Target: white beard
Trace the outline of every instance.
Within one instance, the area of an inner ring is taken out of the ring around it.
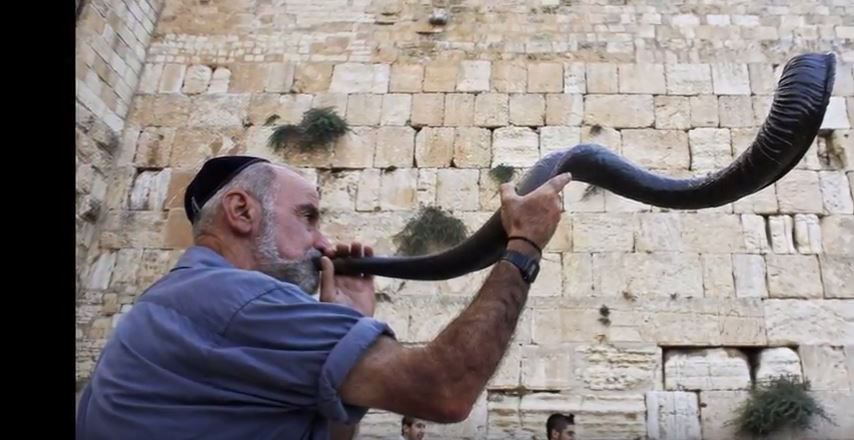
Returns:
[[[320,281],[320,273],[316,267],[313,260],[321,256],[321,252],[316,249],[309,250],[303,258],[292,260],[281,258],[276,245],[272,225],[274,220],[272,210],[267,209],[261,224],[261,230],[255,241],[255,257],[258,264],[257,270],[278,280],[296,285],[311,296],[318,292]]]

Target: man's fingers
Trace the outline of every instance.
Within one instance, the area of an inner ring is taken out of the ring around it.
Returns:
[[[325,256],[321,258],[321,276],[320,299],[321,302],[329,302],[333,300],[335,295],[336,289],[334,278],[334,267],[332,262],[329,258]]]
[[[505,183],[500,185],[499,189],[501,198],[506,199],[516,195],[515,190],[512,184],[510,183]]]
[[[362,257],[362,244],[358,242],[353,242],[351,245],[350,252],[350,256],[354,258],[358,258]]]
[[[373,250],[371,246],[364,246],[364,256],[367,257],[372,257],[374,254]]]
[[[345,244],[341,243],[336,245],[336,256],[339,256],[344,257],[349,256],[350,252],[349,246]]]
[[[552,189],[554,189],[557,193],[561,192],[566,185],[573,179],[571,173],[564,173],[553,177],[548,182]]]

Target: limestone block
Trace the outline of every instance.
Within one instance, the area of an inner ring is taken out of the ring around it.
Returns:
[[[544,124],[544,119],[546,103],[543,95],[535,94],[512,94],[509,100],[509,120],[511,124],[519,126],[540,126]]]
[[[453,161],[455,166],[459,168],[470,168],[489,167],[491,160],[491,135],[488,129],[472,127],[458,128],[455,131]]]
[[[380,122],[381,125],[388,125],[401,126],[408,124],[410,117],[410,112],[412,105],[412,99],[411,95],[405,94],[386,94],[382,96],[382,108]]]
[[[847,97],[846,100],[847,108],[852,109],[854,109],[854,97]],[[854,111],[850,111],[849,110],[848,115],[849,122],[852,127],[854,127]]]
[[[830,98],[826,111],[825,116],[822,122],[821,129],[847,129],[851,128],[847,112],[846,100],[842,97],[834,96]]]
[[[480,180],[479,178],[480,193],[479,197],[481,210],[493,212],[500,208],[500,204],[499,183],[489,175],[490,168],[484,168],[480,170]]]
[[[766,271],[764,259],[760,255],[755,255],[733,254],[733,275],[735,286],[735,291],[736,297],[743,298],[759,298],[768,296],[768,292],[766,282]]]
[[[158,86],[163,70],[164,64],[158,63],[146,63],[139,80],[138,93],[143,94],[151,94],[157,92]]]
[[[312,93],[330,91],[330,84],[333,73],[333,65],[325,62],[311,62],[298,64],[295,70],[292,91],[298,93]],[[353,85],[352,78],[347,78],[345,74],[350,73],[351,68],[345,68],[339,75],[339,84],[343,85]],[[364,82],[364,77],[359,80]],[[216,71],[213,76],[216,77]],[[358,83],[363,85],[363,82]],[[371,90],[366,91],[371,93]]]
[[[586,79],[587,93],[596,94],[602,94],[617,93],[619,88],[618,73],[617,65],[608,63],[588,63],[586,66]]]
[[[817,172],[796,169],[791,171],[775,183],[781,213],[823,213],[823,199],[819,181],[819,176]]]
[[[748,213],[769,214],[778,212],[778,205],[776,193],[776,186],[770,185],[764,189],[738,200],[733,203],[733,210],[737,213]]]
[[[729,165],[733,159],[732,155],[730,133],[728,129],[703,128],[698,128],[688,131],[689,143],[691,150],[691,169],[696,170],[714,170]]]
[[[564,88],[563,92],[566,94],[582,94],[586,93],[585,67],[584,63],[568,63],[564,65]]]
[[[390,75],[389,92],[394,93],[418,93],[422,91],[422,86],[424,74],[424,66],[419,64],[402,64],[396,63],[391,66]]]
[[[241,126],[249,104],[250,99],[248,95],[199,95],[193,99],[193,107],[190,114],[188,125],[196,127],[207,126]]]
[[[819,176],[820,184],[824,208],[825,211],[831,214],[854,214],[854,206],[848,180],[843,172],[837,171],[820,171]]]
[[[748,214],[741,215],[742,228],[744,232],[744,245],[746,252],[753,253],[763,254],[767,253],[772,249],[768,238],[766,226],[764,218],[758,215]]]
[[[528,389],[569,389],[573,376],[572,363],[572,355],[573,351],[571,346],[563,345],[549,346],[527,345],[522,347],[521,372],[521,384]]]
[[[563,65],[559,63],[530,63],[528,66],[528,93],[559,93],[564,91],[563,82]]]
[[[815,392],[814,394],[816,398],[829,414],[832,417],[833,424],[819,417],[815,418],[815,424],[808,430],[802,434],[799,433],[799,438],[811,440],[847,440],[851,438],[851,433],[854,432],[854,418],[847,416],[854,405],[854,397],[850,394],[839,392],[836,389],[831,391]]]
[[[703,391],[699,393],[702,432],[704,440],[749,440],[749,437],[738,433],[738,426],[729,422],[734,419],[735,410],[749,397],[749,391]]]
[[[564,296],[577,297],[588,297],[593,296],[593,270],[592,255],[588,253],[564,253],[562,262],[564,277],[563,292]]]
[[[444,118],[444,95],[433,93],[427,94],[418,94],[412,95],[412,113],[410,122],[413,127],[430,126],[441,126]]]
[[[616,128],[625,128],[648,127],[654,123],[654,101],[652,95],[586,95],[584,105],[584,123],[588,125],[598,125]]]
[[[196,64],[189,67],[186,72],[182,89],[182,93],[189,95],[203,93],[207,90],[212,78],[213,72],[210,67],[205,65]]]
[[[600,253],[594,253],[592,259],[593,283],[593,296],[618,296],[627,291],[628,276],[625,271],[625,254],[614,252],[602,252]],[[591,316],[591,322],[594,318],[599,319],[595,316]]]
[[[185,249],[193,245],[192,229],[183,208],[169,210],[165,228],[163,232],[163,243],[162,247],[169,249]]]
[[[390,76],[390,65],[380,64],[346,63],[342,63],[334,66],[328,92],[335,93],[360,94],[382,94],[388,92]]]
[[[627,277],[627,288],[628,292],[638,297],[647,297],[655,295],[665,295],[676,294],[682,297],[703,297],[703,283],[702,268],[699,255],[686,253],[678,254],[670,252],[662,252],[660,253],[635,253],[627,254],[624,261]]]
[[[822,252],[821,245],[822,244],[821,231],[818,217],[813,214],[796,214],[794,217],[794,228],[795,244],[798,251],[803,254],[817,254]]]
[[[854,257],[846,256],[826,256],[822,255],[820,258],[821,272],[821,277],[824,289],[824,298],[854,298]]]
[[[647,435],[650,440],[684,440],[701,439],[700,412],[697,393],[676,391],[651,391],[646,393],[647,422]]]
[[[682,220],[682,238],[687,250],[712,253],[724,253],[743,252],[745,248],[745,241],[739,216],[727,214],[709,213],[686,214]]]
[[[644,212],[652,210],[650,206],[610,192],[605,192],[604,196],[605,198],[605,210],[608,212]]]
[[[169,251],[158,249],[143,249],[142,259],[136,275],[137,285],[142,286],[149,286],[162,276],[177,263],[177,258],[183,253],[179,251]]]
[[[529,297],[555,297],[561,295],[562,279],[561,253],[544,252],[540,263],[541,267],[538,282],[532,286],[529,292]]]
[[[390,171],[383,171],[380,177],[380,207],[384,210],[408,210],[416,208],[416,193],[418,170],[413,168],[400,168]]]
[[[418,170],[417,193],[416,197],[419,206],[432,206],[436,203],[437,185],[438,176],[437,169],[433,168],[421,168]]]
[[[703,288],[705,297],[735,297],[735,292],[734,278],[733,271],[732,256],[728,254],[701,254],[703,270]]]
[[[500,127],[508,124],[509,108],[509,96],[505,94],[495,93],[482,93],[477,95],[475,102],[475,112],[474,121],[475,125],[482,127]]]
[[[108,251],[100,254],[93,264],[90,267],[87,279],[88,279],[86,287],[90,289],[104,290],[108,288],[110,284],[110,280],[116,263],[117,253],[115,252]]]
[[[181,95],[169,94],[171,95],[142,95],[135,98],[131,112],[128,118],[128,122],[137,124],[141,126],[155,125],[156,126],[178,127],[186,125],[191,106],[191,101],[189,97]]]
[[[355,126],[374,126],[379,125],[382,112],[383,96],[374,94],[350,94],[348,99],[346,119],[349,124]]]
[[[425,66],[423,89],[426,92],[452,92],[456,91],[456,85],[459,69],[459,65],[453,62],[443,61],[435,61]]]
[[[229,93],[256,93],[264,91],[267,79],[269,65],[265,64],[251,63],[237,63],[231,65],[232,74],[229,84]]]
[[[550,126],[539,128],[540,136],[540,144],[541,154],[545,155],[551,152],[570,148],[580,143],[581,133],[580,127]]]
[[[750,78],[747,64],[723,63],[721,64],[712,64],[711,66],[714,95],[751,95]]]
[[[576,126],[582,123],[584,112],[583,96],[579,94],[546,94],[546,125],[559,125]]]
[[[622,343],[618,344],[585,344],[577,346],[574,353],[574,372],[573,376],[583,384],[584,389],[592,391],[641,391],[656,387],[656,377],[661,368],[661,349],[655,345],[642,343]]]
[[[660,129],[687,129],[691,127],[689,98],[678,96],[655,96],[655,128]]]
[[[768,229],[770,233],[771,245],[773,252],[777,254],[790,254],[796,252],[793,239],[793,224],[792,217],[788,216],[772,216],[768,218]]]
[[[374,160],[374,166],[379,167],[410,167],[414,165],[415,131],[410,127],[405,126],[401,127],[381,127],[377,129],[376,136],[376,150]]]
[[[838,64],[835,75],[835,81],[833,89],[833,96],[845,96],[847,97],[854,96],[854,69],[851,64]]]
[[[509,61],[495,61],[492,66],[492,85],[491,90],[495,92],[504,93],[524,93],[527,89],[527,70],[525,65],[517,62]]]
[[[854,216],[848,215],[832,215],[821,218],[821,226],[824,252],[828,255],[836,255],[851,256],[854,248]]]
[[[454,136],[454,128],[440,127],[435,128],[425,127],[416,136],[415,154],[416,166],[421,167],[445,167],[450,166],[453,154]]]
[[[472,169],[439,169],[437,183],[437,204],[445,209],[468,211],[478,210],[479,205],[478,182],[479,174],[478,170]]]
[[[581,182],[575,182],[571,185],[569,185],[563,189],[563,199],[564,209],[568,212],[605,212],[605,196],[604,192],[591,186]]]
[[[596,125],[594,126],[586,126],[582,127],[581,140],[584,143],[595,143],[612,150],[616,152],[622,152],[622,136],[619,130],[611,128]]]
[[[635,250],[639,252],[672,251],[683,251],[685,246],[682,240],[682,215],[674,213],[642,213],[637,216],[639,221],[639,228],[635,238]]]
[[[318,175],[321,199],[321,205],[322,209],[351,211],[355,209],[355,202],[357,197],[358,187],[358,181],[361,173],[357,171],[321,171]]]
[[[755,373],[755,378],[756,382],[761,382],[768,381],[781,376],[795,376],[800,380],[802,377],[800,358],[796,352],[790,348],[786,347],[765,348],[759,353],[758,362],[758,366]]]
[[[170,64],[172,63],[164,65],[158,88],[158,93],[179,93],[183,83],[187,68],[187,66],[183,64]]]
[[[137,141],[134,163],[137,167],[151,167],[160,168],[168,166],[176,131],[174,128],[164,127],[146,127],[140,134]]]
[[[771,106],[773,102],[773,96],[752,96],[752,104],[754,116],[753,126],[761,126],[768,116],[769,115]]]
[[[379,200],[380,196],[380,170],[371,168],[363,170],[359,179],[358,183],[356,199],[356,211],[374,211],[380,208]]]
[[[827,149],[826,154],[831,157],[831,163],[837,163],[847,171],[854,171],[854,131],[850,130],[834,130],[827,139],[826,145]]]
[[[633,233],[637,219],[631,214],[611,214],[579,213],[573,219],[573,243],[575,252],[610,252],[615,251],[628,252],[633,250],[634,239]]]
[[[151,171],[141,171],[135,178],[131,188],[128,207],[132,210],[161,210],[164,206],[168,191],[171,169]]]
[[[793,299],[770,299],[765,301],[765,315],[767,336],[769,344],[780,345],[796,344],[801,345],[851,345],[854,341],[854,302],[849,301],[829,300],[822,301]]]
[[[664,365],[665,390],[732,390],[749,389],[751,382],[749,364],[746,355],[737,349],[714,348],[712,349],[688,350],[674,349],[665,353]]]
[[[843,348],[826,345],[801,345],[798,350],[803,368],[804,379],[810,382],[811,390],[846,392],[850,391],[849,377],[854,371],[849,372],[846,363],[846,356]]]
[[[458,74],[456,90],[462,92],[485,92],[490,90],[491,64],[489,61],[475,60],[469,60],[460,62]]]
[[[444,120],[444,126],[461,127],[467,127],[473,125],[474,121],[474,105],[475,95],[471,94],[447,94],[445,97],[444,111],[445,109]]]
[[[512,438],[521,425],[519,406],[521,398],[517,396],[495,393],[490,393],[487,402],[487,440],[502,440],[508,438]]]
[[[664,64],[621,64],[618,66],[619,78],[619,93],[628,94],[651,94],[662,95],[667,92],[665,81]]]
[[[270,64],[265,89],[266,92],[277,93],[289,93],[294,82],[295,70],[295,64],[290,62],[283,62],[281,63],[274,63]]]
[[[667,93],[673,95],[694,95],[709,94],[713,92],[711,70],[709,64],[668,64],[665,66],[667,87]]]
[[[748,63],[749,79],[753,95],[772,95],[777,87],[777,75],[772,65],[761,63]]]
[[[735,96],[720,96],[718,100],[720,127],[750,127],[754,126],[754,111],[752,105],[752,100],[750,96],[733,95]]]
[[[237,154],[240,150],[239,142],[242,130],[240,127],[215,127],[213,128],[200,128],[180,129],[176,131],[175,139],[170,157],[170,166],[187,169],[199,169],[203,162],[212,157]]]
[[[690,165],[690,156],[688,142],[688,135],[682,130],[630,129],[622,130],[623,156],[642,167],[650,169],[688,169]]]
[[[524,167],[533,165],[540,158],[539,149],[539,140],[536,132],[526,127],[506,127],[497,129],[493,132],[492,149],[493,147],[492,167],[502,164],[513,166]]]
[[[719,122],[718,111],[718,98],[714,95],[701,95],[699,96],[693,96],[689,97],[690,113],[691,124],[695,127],[717,127]]]
[[[555,412],[576,414],[576,433],[581,438],[633,438],[642,437],[645,432],[644,414],[645,410],[643,395],[637,394],[596,394],[568,395],[548,393],[531,393],[523,396],[519,408],[521,415],[521,429],[499,438],[540,438],[548,416]]]
[[[496,371],[487,384],[487,389],[493,390],[498,389],[513,389],[519,387],[521,380],[521,375],[522,349],[520,345],[515,343],[511,343],[507,351],[497,367]]]

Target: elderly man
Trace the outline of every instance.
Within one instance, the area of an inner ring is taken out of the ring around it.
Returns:
[[[103,350],[79,405],[77,429],[79,439],[184,439],[310,439],[349,438],[369,407],[438,422],[457,422],[465,419],[507,349],[532,280],[522,268],[540,258],[540,251],[551,238],[560,219],[559,193],[570,180],[568,175],[558,176],[522,198],[508,184],[501,187],[502,223],[511,236],[521,237],[509,241],[505,258],[496,264],[471,304],[425,347],[405,347],[398,343],[391,328],[374,318],[375,296],[372,276],[336,276],[330,257],[372,255],[372,248],[357,242],[332,246],[321,232],[318,190],[291,168],[243,155],[208,160],[186,190],[185,209],[193,227],[195,241],[170,272],[147,289],[117,327]],[[322,255],[320,272],[311,261]]]

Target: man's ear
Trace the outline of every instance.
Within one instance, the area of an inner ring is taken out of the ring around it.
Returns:
[[[249,235],[258,225],[260,221],[260,208],[258,204],[248,193],[241,189],[235,189],[223,195],[222,204],[224,219],[228,227],[237,235]]]

